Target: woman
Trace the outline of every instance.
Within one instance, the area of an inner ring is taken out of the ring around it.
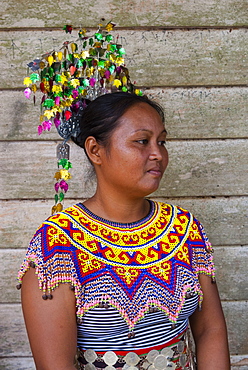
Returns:
[[[78,347],[78,367],[87,370],[98,368],[109,370],[119,368],[134,370],[139,369],[194,369],[187,341],[187,328],[189,319],[195,341],[198,370],[225,370],[230,369],[226,328],[216,285],[210,245],[200,223],[187,211],[174,206],[149,200],[145,198],[157,189],[168,162],[168,154],[165,145],[166,131],[164,127],[164,116],[160,106],[144,97],[120,92],[101,96],[89,104],[84,113],[80,125],[80,134],[74,141],[83,148],[95,170],[97,181],[97,188],[93,197],[50,217],[37,231],[32,240],[19,275],[22,286],[22,305],[29,338],[37,369],[54,369],[67,370],[75,368],[74,359]]]

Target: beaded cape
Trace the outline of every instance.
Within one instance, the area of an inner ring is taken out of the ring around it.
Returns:
[[[171,322],[175,323],[187,297],[194,294],[198,294],[200,305],[203,298],[198,276],[201,272],[214,278],[214,268],[211,246],[201,224],[195,219],[191,213],[179,207],[159,202],[149,201],[151,205],[149,215],[137,222],[125,224],[108,221],[96,216],[80,203],[66,209],[48,218],[37,230],[29,245],[24,261],[20,269],[18,277],[20,284],[25,273],[31,266],[35,266],[40,288],[46,297],[51,297],[51,292],[61,283],[70,283],[75,292],[77,308],[77,316],[79,320],[89,309],[103,305],[110,305],[116,308],[125,320],[131,330],[151,307],[155,307],[166,313]]]

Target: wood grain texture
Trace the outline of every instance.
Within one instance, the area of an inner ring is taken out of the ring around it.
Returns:
[[[248,193],[247,170],[248,157],[247,140],[239,139],[240,140],[194,141],[176,141],[168,142],[169,164],[159,188],[154,194],[155,196],[166,197],[215,196],[245,195]],[[0,142],[0,154],[2,158],[2,175],[0,179],[1,199],[26,199],[49,198],[54,196],[53,185],[53,179],[56,168],[56,144],[51,142]],[[68,196],[75,198],[85,198],[91,196],[95,187],[94,179],[90,172],[91,168],[84,154],[83,150],[72,143],[71,148],[71,160],[73,164],[72,175]]]
[[[178,141],[168,142],[167,146],[169,154],[169,164],[159,188],[155,193],[156,196],[167,197],[188,196],[212,196],[235,195],[244,195],[248,193],[248,189],[246,168],[247,140],[222,140],[210,141],[201,140],[199,141]]]
[[[8,356],[9,357],[16,356],[14,357],[30,356],[31,352],[25,327],[21,308],[21,304],[0,304],[0,329],[1,333],[0,342],[0,357]]]
[[[196,138],[200,139],[207,138],[211,139],[216,138],[248,138],[248,127],[247,123],[248,109],[248,87],[237,87],[207,88],[201,87],[197,88],[179,88],[154,88],[144,91],[148,96],[161,104],[165,112],[166,127],[168,132],[168,138],[188,139],[192,139]]]
[[[215,247],[214,252],[214,259],[216,267],[216,275],[221,299],[227,301],[238,300],[246,300],[248,296],[248,276],[246,272],[248,263],[248,246],[227,246],[225,247]],[[3,303],[15,303],[20,302],[20,292],[16,288],[16,281],[17,273],[23,260],[25,254],[25,250],[3,249],[0,252],[0,281],[1,301]]]
[[[238,246],[247,244],[248,236],[248,219],[247,215],[248,201],[248,197],[240,197],[228,198],[222,197],[220,198],[195,198],[191,199],[170,198],[164,199],[158,198],[158,200],[165,201],[170,204],[174,204],[189,210],[201,221],[210,240],[214,246],[229,246],[234,245]],[[50,216],[50,211],[53,204],[52,200],[39,200],[35,201],[23,200],[10,200],[8,201],[0,201],[1,213],[1,229],[0,247],[6,249],[27,248],[29,242],[36,229],[46,218]],[[84,199],[66,199],[65,203],[65,207],[72,205]]]
[[[232,365],[231,370],[248,370],[248,355],[234,355],[232,356],[231,357],[231,363]]]
[[[26,75],[27,63],[44,53],[60,47],[65,40],[76,40],[77,32],[72,35],[66,34],[61,28],[66,24],[71,24],[75,27],[91,28],[90,35],[102,18],[114,21],[119,28],[114,32],[126,50],[125,61],[132,79],[150,96],[165,108],[170,163],[159,190],[153,195],[155,199],[178,205],[190,210],[203,224],[215,250],[214,255],[218,285],[228,326],[232,365],[232,370],[248,370],[247,266],[248,214],[247,179],[248,97],[248,0],[169,0],[118,0],[87,0],[83,3],[75,0],[62,1],[8,0],[1,3],[0,20],[0,120],[0,191],[0,287],[1,291],[0,308],[0,370],[35,370],[20,309],[20,292],[15,289],[16,282],[15,277],[29,241],[39,224],[50,215],[50,210],[53,203],[53,178],[56,167],[55,149],[58,135],[55,129],[40,136],[36,133],[40,110],[23,96],[23,79]],[[79,148],[72,147],[73,178],[70,182],[65,206],[81,201],[93,193],[95,185],[88,163]]]
[[[161,104],[165,111],[166,122],[166,126],[168,133],[168,138],[174,139],[229,138],[248,138],[248,132],[247,118],[248,114],[248,87],[238,87],[206,88],[202,87],[194,88],[160,88],[143,90],[148,96]],[[26,99],[22,91],[5,90],[0,92],[0,111],[4,113],[4,119],[0,119],[0,136],[1,140],[55,140],[60,138],[54,128],[49,133],[37,134],[37,127],[39,123],[40,108],[38,102],[35,107],[32,102]]]
[[[229,342],[230,350],[231,354],[248,354],[248,333],[247,329],[248,325],[247,317],[248,307],[248,301],[241,301],[237,302],[233,301],[234,302],[223,302],[222,304],[227,323]]]
[[[10,0],[2,3],[2,12],[1,21],[2,27],[63,27],[64,24],[72,24],[75,26],[95,27],[103,16],[107,21],[112,20],[119,26],[129,27],[132,26],[159,26],[164,27],[173,26],[189,26],[193,27],[198,26],[239,26],[248,24],[246,1],[238,0],[227,0],[223,1],[213,0],[208,0],[206,3],[199,0],[172,0],[168,1],[160,0],[152,0],[148,1],[140,0],[120,0],[117,2],[113,0],[100,0],[84,1],[83,5],[80,1],[71,0],[61,3],[61,1],[56,0],[52,2],[46,0],[42,3],[36,0],[26,0],[25,4],[19,0]],[[81,19],[78,14],[82,14]]]
[[[202,223],[211,242],[214,246],[247,245],[248,235],[247,223],[248,221],[247,213],[248,197],[235,197],[231,198],[223,197],[214,197],[212,198],[196,198],[182,199],[174,198],[166,200],[168,202],[182,207],[191,211],[198,220]],[[165,201],[165,199],[159,198],[157,199],[160,200]]]
[[[0,304],[0,329],[3,334],[0,338],[0,356],[2,357],[6,356],[11,357],[16,356],[25,357],[30,356],[30,349],[25,328],[20,304]],[[240,355],[248,353],[247,323],[248,325],[247,318],[248,302],[242,301],[238,302],[223,302],[223,307],[227,323],[229,336],[229,341],[231,354],[235,355],[238,352]]]
[[[0,364],[0,370],[35,370],[35,366],[34,361],[32,357],[22,357],[16,358],[6,357],[4,358],[0,358],[1,363]]]
[[[248,297],[248,276],[247,272],[248,260],[248,246],[232,246],[228,247],[214,247],[214,258],[216,269],[216,276],[221,299],[226,301],[233,300],[246,300]]]
[[[186,86],[207,85],[246,85],[248,80],[248,56],[247,52],[248,44],[248,29],[235,29],[231,32],[227,30],[212,29],[204,30],[187,30],[175,29],[177,30],[126,31],[117,31],[113,34],[119,37],[119,41],[127,51],[125,62],[130,71],[131,79],[136,80],[138,85],[149,87],[154,86],[175,86],[182,85]],[[0,74],[1,88],[12,88],[21,87],[25,76],[27,63],[47,52],[54,49],[59,50],[64,41],[76,40],[77,36],[71,35],[64,35],[64,31],[36,31],[18,31],[0,32]]]
[[[5,249],[0,251],[0,281],[1,299],[1,303],[13,303],[20,302],[21,297],[20,290],[16,290],[17,280],[17,274],[18,272],[26,251],[24,250]]]

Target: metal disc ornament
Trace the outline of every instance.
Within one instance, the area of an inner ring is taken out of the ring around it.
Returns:
[[[84,108],[82,104],[81,103],[77,113],[72,113],[72,115],[68,120],[62,119],[60,124],[57,128],[57,130],[60,136],[66,140],[70,139],[71,136],[76,137],[80,132],[80,122],[83,112]]]

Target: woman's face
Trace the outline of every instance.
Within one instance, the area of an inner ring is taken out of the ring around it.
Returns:
[[[158,187],[163,174],[168,164],[168,152],[164,145],[165,144],[166,132],[164,126],[160,117],[156,110],[146,103],[139,103],[128,109],[125,114],[121,117],[119,125],[113,132],[108,144],[107,148],[102,148],[101,156],[102,162],[100,167],[101,177],[110,189],[121,194],[136,198],[144,197],[155,191]]]

